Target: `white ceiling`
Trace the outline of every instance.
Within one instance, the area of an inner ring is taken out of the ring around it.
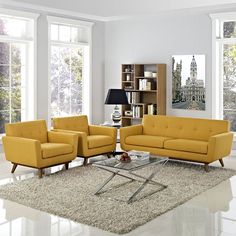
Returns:
[[[33,4],[44,6],[52,8],[56,8],[69,11],[101,17],[111,17],[128,16],[139,15],[156,14],[165,11],[180,10],[186,9],[218,6],[219,8],[228,5],[232,4],[236,4],[236,0],[3,0],[5,3],[10,2]]]

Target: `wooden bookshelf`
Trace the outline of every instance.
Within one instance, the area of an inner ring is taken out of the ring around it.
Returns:
[[[144,114],[155,114],[166,115],[166,64],[121,64],[121,87],[126,90],[128,99],[130,104],[122,106],[122,126],[127,126],[136,124],[140,123]],[[132,115],[127,116],[125,111],[133,111]]]

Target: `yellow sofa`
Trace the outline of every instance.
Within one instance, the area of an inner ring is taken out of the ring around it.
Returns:
[[[66,132],[75,133],[79,135],[78,144],[78,156],[83,157],[84,159],[84,165],[86,165],[89,157],[90,157],[102,154],[108,154],[108,155],[114,151],[116,147],[117,129],[113,127],[108,127],[92,125],[88,125],[88,120],[86,115],[79,115],[81,116],[76,116],[56,118],[53,119],[53,125],[54,131],[61,131]]]
[[[77,149],[78,135],[58,132],[47,131],[46,123],[45,120],[38,120],[36,121],[23,122],[8,124],[5,125],[6,129],[6,135],[2,138],[5,155],[7,160],[13,163],[12,174],[16,170],[17,165],[21,165],[35,168],[39,169],[39,176],[41,179],[43,172],[44,168],[60,164],[65,164],[67,170],[70,162],[77,157]]]
[[[172,158],[198,162],[205,163],[205,170],[208,171],[208,164],[217,160],[219,160],[222,166],[224,166],[222,158],[229,155],[231,151],[233,137],[233,133],[229,132],[230,125],[229,121],[221,120],[200,119],[168,116],[152,115],[145,115],[141,124],[132,126],[124,127],[120,129],[120,138],[121,148],[126,151],[135,149],[149,152],[156,155],[165,156]]]

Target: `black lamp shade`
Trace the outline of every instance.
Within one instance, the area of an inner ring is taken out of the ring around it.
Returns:
[[[109,89],[105,102],[105,104],[117,105],[128,104],[128,101],[127,96],[125,90],[121,89]]]

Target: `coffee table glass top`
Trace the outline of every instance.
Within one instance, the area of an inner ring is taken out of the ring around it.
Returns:
[[[114,168],[122,170],[130,171],[141,168],[147,165],[156,164],[164,162],[165,162],[170,158],[166,157],[150,156],[149,158],[132,160],[131,162],[126,162],[126,163],[119,161],[119,158],[117,157],[112,158],[96,162],[93,164],[94,166],[103,167],[107,167]]]

